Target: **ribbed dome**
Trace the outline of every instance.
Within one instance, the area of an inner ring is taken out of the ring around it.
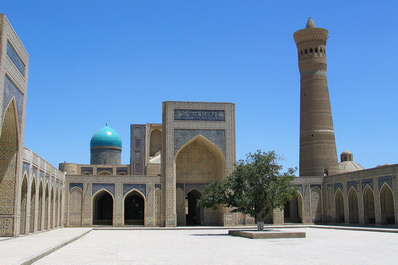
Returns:
[[[110,127],[108,126],[104,126],[95,133],[92,137],[90,143],[90,147],[99,146],[114,146],[122,148],[122,142],[120,137],[118,133]]]

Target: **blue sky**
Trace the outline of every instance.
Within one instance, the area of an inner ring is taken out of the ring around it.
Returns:
[[[130,123],[161,123],[161,101],[213,101],[232,102],[236,104],[237,159],[243,158],[249,152],[274,150],[285,158],[281,163],[286,167],[298,167],[299,152],[299,77],[296,48],[292,34],[305,26],[308,17],[313,17],[316,26],[329,29],[328,52],[328,77],[338,154],[347,149],[354,153],[354,160],[366,168],[388,163],[397,164],[398,130],[398,74],[397,70],[398,24],[398,1],[196,1],[27,1],[2,1],[0,13],[5,13],[30,54],[29,81],[25,136],[25,145],[56,166],[61,162],[89,163],[89,144],[92,134],[107,123],[121,135],[123,143],[122,163],[129,163]]]

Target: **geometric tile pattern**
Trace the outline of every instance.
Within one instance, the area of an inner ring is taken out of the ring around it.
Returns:
[[[113,195],[115,194],[115,184],[111,183],[93,183],[92,186],[92,194],[94,194],[98,191],[102,189],[104,189],[108,191]]]
[[[23,76],[25,75],[25,65],[19,56],[16,52],[14,48],[10,43],[11,42],[7,41],[7,53],[8,57],[9,57],[16,67]]]
[[[348,190],[352,187],[354,187],[355,190],[357,190],[357,186],[358,182],[355,180],[351,181],[347,181],[347,190]]]
[[[20,126],[22,120],[23,102],[23,97],[24,97],[22,93],[17,87],[14,82],[10,79],[8,75],[6,73],[5,77],[4,88],[3,111],[3,114],[9,103],[14,97],[17,108],[18,118],[19,124]]]
[[[367,179],[362,179],[362,190],[364,190],[365,186],[368,185],[373,189],[373,179],[371,178]]]
[[[343,183],[341,182],[337,182],[339,183],[334,183],[334,190],[336,193],[337,189],[339,189],[340,188],[342,192],[343,190]]]
[[[390,186],[391,189],[393,189],[392,181],[392,177],[390,176],[381,176],[379,177],[378,178],[378,184],[379,190],[380,190],[383,184],[386,183]]]
[[[200,121],[225,121],[225,111],[223,110],[197,110],[179,109],[175,109],[174,112],[174,120],[179,120]]]
[[[190,140],[193,138],[198,135],[202,135],[203,136],[218,147],[223,153],[225,157],[226,153],[226,147],[225,134],[225,130],[221,130],[195,129],[175,129],[174,132],[174,154],[176,154],[179,149]]]
[[[123,196],[130,191],[134,189],[135,189],[141,192],[146,196],[146,184],[123,184]]]

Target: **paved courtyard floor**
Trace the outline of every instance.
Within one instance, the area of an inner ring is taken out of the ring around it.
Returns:
[[[288,229],[277,229],[283,231],[301,231],[306,232],[306,239],[251,239],[229,236],[227,229],[195,230],[93,230],[79,239],[34,263],[38,265],[49,264],[72,264],[76,265],[83,264],[257,264],[380,264],[398,264],[398,233],[359,231],[313,228],[292,228]]]

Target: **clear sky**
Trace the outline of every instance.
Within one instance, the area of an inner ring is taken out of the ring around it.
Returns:
[[[130,123],[161,123],[162,101],[213,101],[232,102],[236,104],[237,159],[243,158],[249,152],[274,150],[284,157],[283,166],[288,167],[299,167],[299,78],[297,52],[293,37],[294,32],[305,27],[308,17],[313,17],[316,26],[329,29],[328,52],[328,77],[338,154],[345,150],[353,152],[354,160],[366,168],[388,163],[397,164],[398,136],[398,55],[398,1],[234,1],[187,1],[77,0],[61,1],[1,0],[0,13],[6,14],[30,55],[28,95],[25,136],[25,145],[56,166],[61,162],[89,163],[89,143],[93,134],[107,123],[121,135],[123,143],[122,161],[129,164],[130,134]]]

